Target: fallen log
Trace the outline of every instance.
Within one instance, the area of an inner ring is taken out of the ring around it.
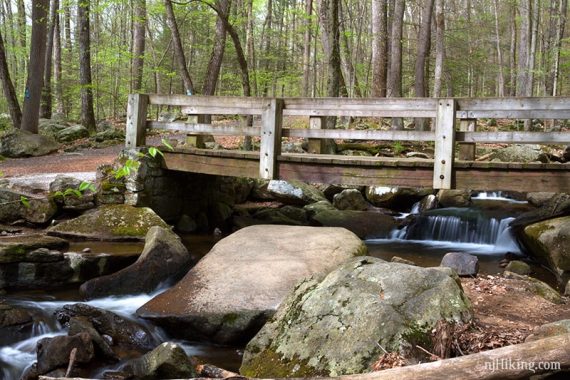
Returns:
[[[361,374],[339,376],[336,380],[414,380],[418,379],[427,380],[453,379],[476,380],[496,380],[523,379],[535,375],[552,372],[559,370],[570,369],[570,333],[557,336],[505,347],[464,356],[427,363]],[[87,380],[76,378],[55,378],[40,375],[39,380]]]

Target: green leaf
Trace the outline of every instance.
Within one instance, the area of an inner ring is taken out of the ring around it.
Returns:
[[[28,198],[24,196],[20,196],[20,201],[23,206],[27,208],[31,207],[30,206],[30,203]]]
[[[83,181],[79,186],[79,191],[82,192],[89,190],[92,192],[96,192],[96,188],[95,188],[94,184],[88,181]]]
[[[175,149],[172,146],[166,139],[162,138],[161,143],[162,141],[162,144],[172,151]]]

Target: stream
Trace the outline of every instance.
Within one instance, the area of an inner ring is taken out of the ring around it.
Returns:
[[[507,254],[524,255],[510,233],[508,225],[513,218],[528,207],[525,202],[508,199],[499,194],[488,194],[484,193],[473,199],[475,204],[469,208],[448,208],[438,209],[419,214],[416,206],[407,214],[401,214],[400,219],[414,218],[415,222],[404,228],[392,231],[390,236],[366,240],[370,255],[388,260],[395,256],[410,260],[421,266],[438,266],[443,256],[451,250],[478,255],[481,274],[494,274],[502,272],[499,262]],[[76,288],[63,291],[39,291],[13,292],[1,297],[8,304],[32,310],[35,315],[33,327],[26,337],[0,336],[0,378],[8,380],[18,379],[25,369],[35,361],[36,342],[43,338],[67,334],[55,319],[54,311],[64,305],[82,301]],[[159,328],[137,318],[134,311],[165,289],[161,289],[153,294],[103,298],[85,302],[90,305],[110,311],[145,325],[159,341],[173,341],[182,345],[187,354],[200,357],[207,362],[237,372],[241,362],[242,348],[223,347],[193,342],[181,341],[169,336]],[[80,251],[87,246],[95,253],[131,254],[142,250],[143,245],[139,243],[80,242],[71,244],[70,251]],[[212,236],[183,236],[184,242],[195,259],[204,256],[214,243]],[[546,271],[537,273],[537,277],[552,283],[552,276]],[[104,375],[100,370],[91,377],[100,378]]]

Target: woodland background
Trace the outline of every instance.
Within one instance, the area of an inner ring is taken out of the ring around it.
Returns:
[[[0,113],[9,113],[14,125],[37,133],[37,116],[48,118],[55,112],[80,121],[92,130],[97,120],[125,116],[127,94],[136,92],[155,93],[297,97],[347,96],[352,97],[409,97],[570,96],[570,39],[568,35],[568,0],[188,0],[0,0],[0,80],[5,94],[0,99]]]

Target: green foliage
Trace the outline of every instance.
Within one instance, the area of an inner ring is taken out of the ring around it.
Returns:
[[[24,207],[28,208],[30,207],[30,203],[28,198],[22,195],[21,197],[20,195],[20,202]]]
[[[392,146],[392,151],[397,155],[401,154],[405,149],[405,148],[400,141],[394,141],[393,145]]]

